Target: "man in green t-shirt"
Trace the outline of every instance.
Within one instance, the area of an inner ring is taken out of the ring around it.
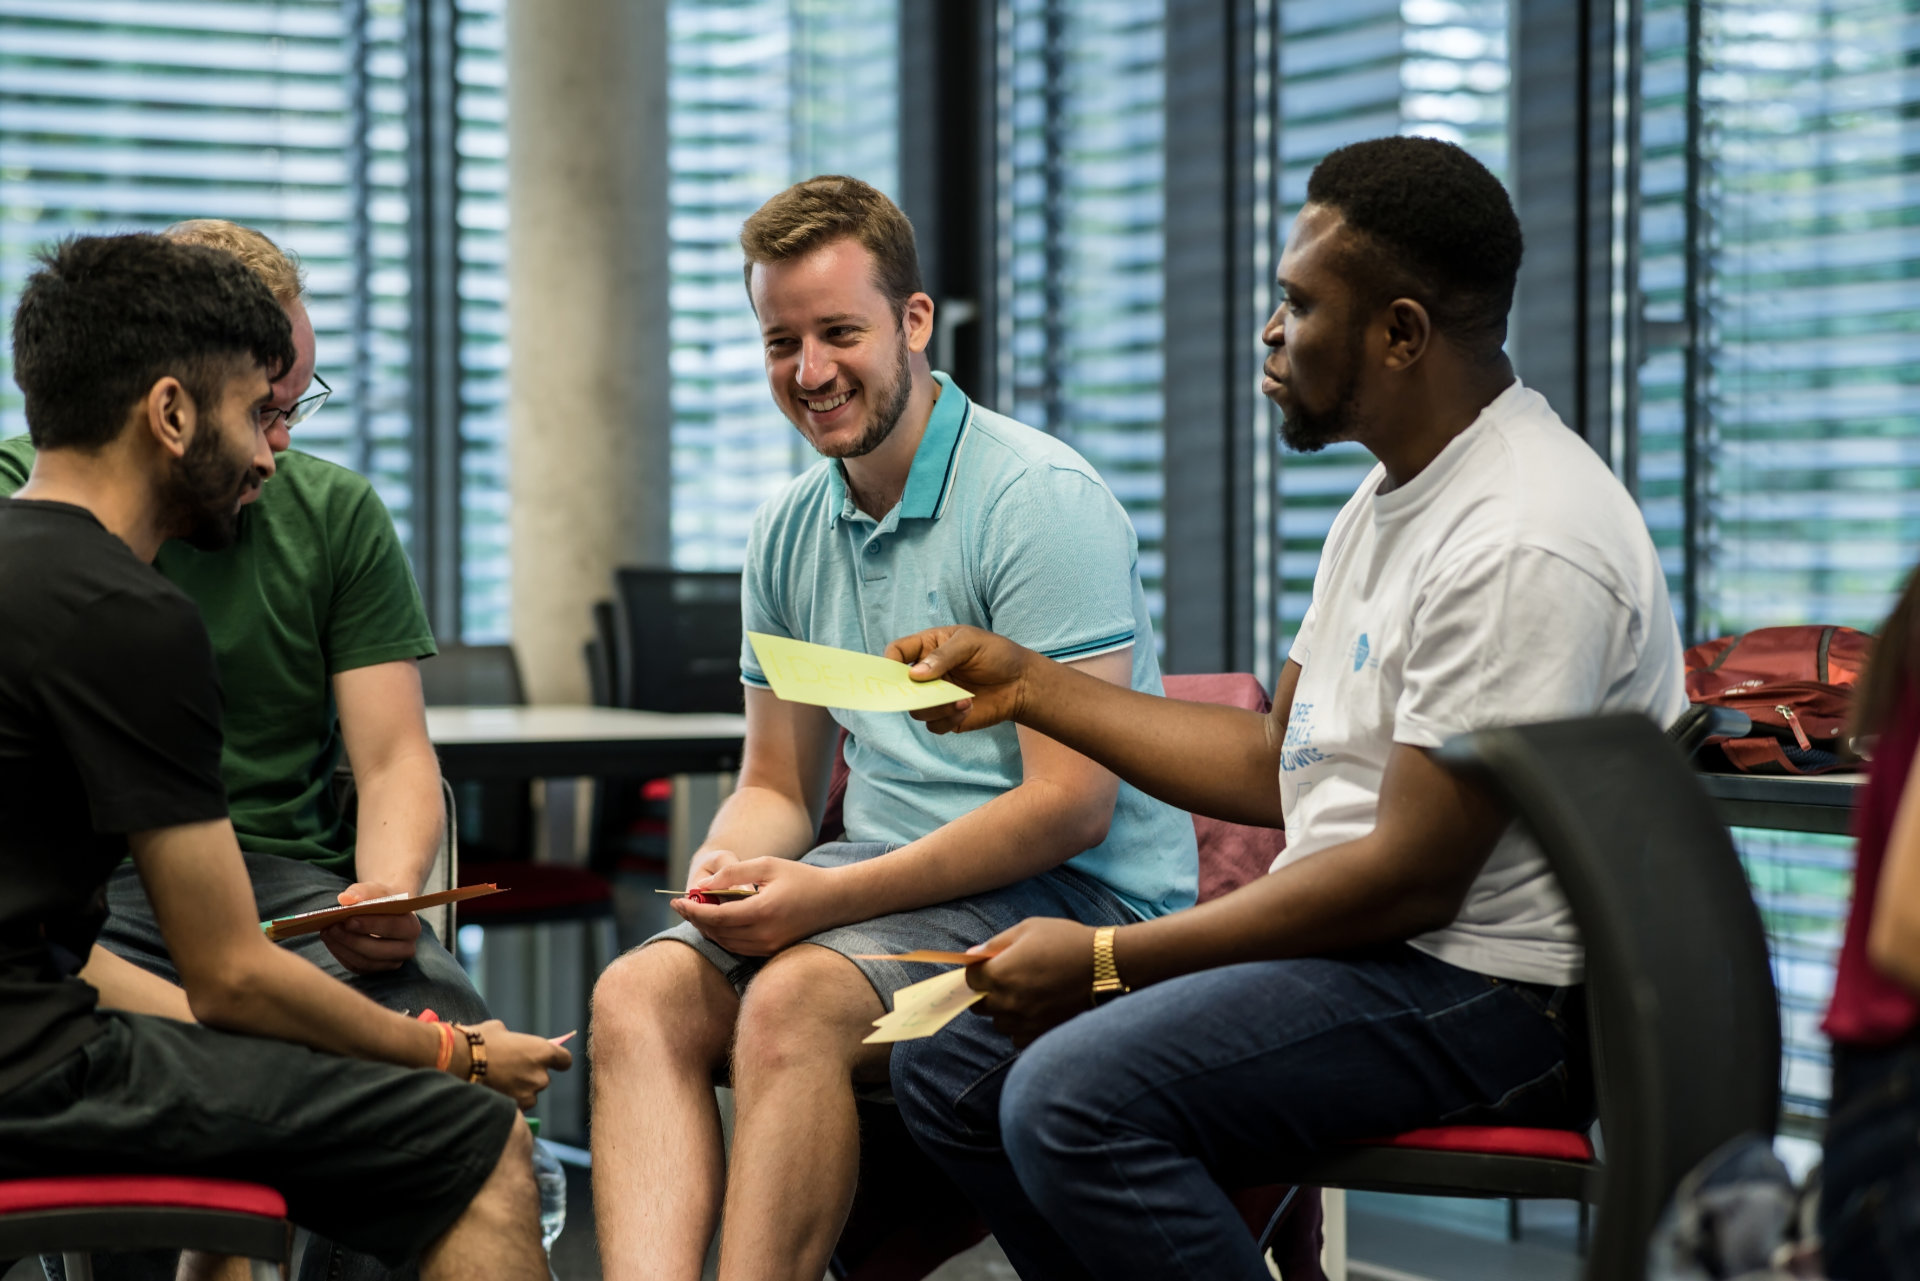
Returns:
[[[438,759],[428,738],[417,661],[437,652],[425,611],[391,518],[368,480],[351,471],[290,448],[290,430],[327,398],[324,380],[315,394],[315,340],[297,267],[264,235],[228,222],[198,219],[168,229],[169,237],[231,251],[265,280],[292,320],[297,362],[272,388],[270,443],[278,469],[243,514],[234,546],[204,553],[178,541],[163,545],[155,565],[199,606],[212,641],[224,694],[222,773],[233,820],[263,919],[422,889],[445,831]],[[474,1024],[490,1017],[470,981],[429,927],[410,916],[354,918],[287,945],[382,1005]],[[128,863],[111,879],[101,946],[170,981],[178,977],[138,876]],[[26,436],[0,441],[0,495],[10,495],[28,480],[35,454]],[[333,779],[343,758],[352,761],[357,821],[345,821]],[[385,1276],[371,1257],[353,1256],[351,1265],[302,1275]]]

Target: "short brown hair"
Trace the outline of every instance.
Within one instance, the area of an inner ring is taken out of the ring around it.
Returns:
[[[259,231],[223,219],[191,219],[172,224],[161,233],[170,240],[222,250],[236,257],[264,281],[277,301],[285,308],[305,295],[305,281],[298,262]]]
[[[753,266],[791,261],[841,239],[854,239],[874,256],[874,283],[900,313],[911,296],[923,290],[912,225],[906,216],[883,192],[856,178],[840,175],[821,175],[795,184],[766,202],[743,225],[739,240],[745,255],[743,274],[750,290]]]

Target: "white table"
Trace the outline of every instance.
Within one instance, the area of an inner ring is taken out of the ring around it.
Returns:
[[[428,707],[428,731],[448,779],[526,780],[549,778],[728,773],[738,768],[746,721],[740,714],[660,713],[590,706],[545,705],[516,707]]]

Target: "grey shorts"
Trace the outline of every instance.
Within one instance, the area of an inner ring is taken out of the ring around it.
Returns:
[[[1068,918],[1090,925],[1122,925],[1139,919],[1110,890],[1089,876],[1065,865],[1006,887],[926,907],[830,929],[802,940],[850,957],[859,954],[893,954],[914,949],[964,950],[1032,917]],[[740,956],[710,941],[685,921],[648,939],[647,944],[670,939],[695,949],[723,973],[736,992],[742,992],[769,958]],[[890,961],[854,960],[890,1012],[895,990],[943,973],[950,967]],[[840,842],[821,845],[800,860],[819,867],[843,866],[882,856],[899,847],[879,843]]]

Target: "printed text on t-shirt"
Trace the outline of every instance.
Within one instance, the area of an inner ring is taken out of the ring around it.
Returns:
[[[1325,755],[1312,744],[1312,704],[1296,701],[1290,709],[1287,730],[1283,744],[1282,769],[1289,772],[1325,760]]]

